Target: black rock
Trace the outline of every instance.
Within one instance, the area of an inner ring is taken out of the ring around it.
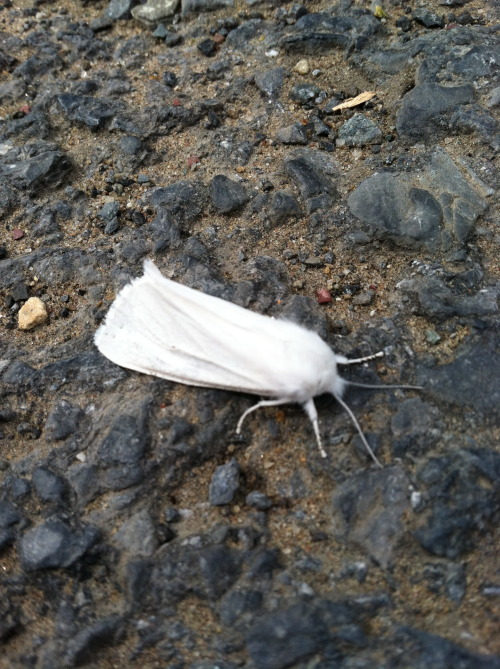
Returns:
[[[27,571],[33,571],[42,569],[68,567],[73,564],[89,550],[100,537],[100,533],[95,527],[87,526],[83,531],[75,532],[64,522],[55,516],[32,529],[28,530],[22,537],[20,543],[20,553],[22,566]]]
[[[40,466],[35,469],[32,478],[32,482],[36,493],[40,500],[44,502],[61,503],[63,502],[67,488],[65,480],[60,476],[46,467]]]
[[[45,437],[51,441],[58,441],[66,438],[75,432],[81,419],[83,418],[84,412],[78,407],[71,405],[67,400],[60,400],[55,406],[47,418],[44,428]]]
[[[443,593],[447,595],[450,600],[458,604],[462,601],[466,591],[466,571],[464,565],[451,562],[436,562],[434,563],[427,563],[424,568],[424,577],[430,591],[434,593]]]
[[[219,599],[229,590],[239,577],[241,570],[241,552],[221,544],[204,546],[201,539],[201,546],[181,546],[176,542],[171,542],[163,547],[154,567],[150,572],[152,588],[151,596],[157,601],[169,606],[192,594],[210,601],[215,601]]]
[[[132,415],[122,415],[117,418],[107,435],[97,449],[98,460],[103,470],[101,478],[102,485],[106,488],[112,490],[120,490],[136,484],[142,481],[144,477],[144,470],[143,457],[149,438],[145,423],[144,417],[138,418]]]
[[[119,147],[123,154],[133,156],[138,156],[143,150],[143,143],[139,137],[133,136],[125,136],[120,139],[119,143]]]
[[[455,559],[468,551],[476,545],[481,534],[489,532],[489,525],[494,522],[500,512],[500,497],[496,489],[500,468],[500,456],[492,451],[479,450],[460,451],[457,455],[431,459],[417,472],[420,484],[426,486],[431,511],[430,515],[415,533],[415,537],[424,548],[434,555]],[[486,479],[492,487],[486,488],[481,482]]]
[[[398,132],[403,138],[415,141],[430,139],[435,140],[436,136],[443,132],[451,114],[456,111],[457,107],[474,101],[474,88],[470,85],[451,87],[444,87],[434,83],[425,83],[415,87],[403,97],[401,105],[396,118],[396,127]]]
[[[27,300],[29,296],[28,291],[26,284],[22,282],[17,282],[13,287],[11,291],[11,295],[14,301],[23,301]]]
[[[409,482],[405,473],[400,467],[391,467],[383,470],[368,471],[352,476],[336,488],[333,499],[337,527],[345,538],[350,539],[363,546],[374,560],[384,568],[389,566],[393,558],[394,550],[404,534],[403,517],[409,511],[408,492]]]
[[[197,48],[204,56],[208,57],[212,57],[216,55],[218,48],[218,46],[216,42],[208,38],[197,44]]]
[[[412,11],[412,18],[419,23],[424,26],[428,28],[444,28],[445,24],[443,17],[435,14],[427,9],[423,7],[419,7]]]
[[[78,667],[92,663],[95,659],[97,654],[101,648],[117,644],[122,639],[123,624],[123,620],[120,616],[116,615],[101,620],[83,629],[74,637],[67,642],[65,649],[64,660],[65,666],[72,667]]]
[[[201,182],[192,180],[185,180],[172,183],[166,187],[157,187],[147,192],[144,199],[150,204],[157,209],[165,209],[173,216],[176,222],[189,223],[198,218],[202,213],[207,203],[208,199],[207,189]]]
[[[249,613],[253,614],[261,609],[264,601],[263,595],[259,590],[239,589],[235,589],[230,591],[220,600],[219,610],[219,614],[223,623],[228,626],[232,626],[243,616]]]
[[[277,67],[270,70],[259,72],[254,75],[254,80],[257,87],[266,97],[273,99],[278,99],[280,96],[284,80],[285,68],[281,67]]]
[[[232,48],[244,50],[253,48],[251,40],[257,36],[266,29],[266,24],[260,19],[250,19],[240,25],[229,33],[226,39],[226,45]]]
[[[260,511],[264,511],[270,509],[273,505],[272,500],[263,493],[259,491],[251,491],[247,496],[245,502],[250,506],[254,507]]]
[[[155,254],[162,253],[168,249],[175,248],[179,245],[181,238],[181,232],[179,226],[176,222],[174,217],[167,209],[159,208],[158,214],[148,227],[150,235],[153,241],[153,251]]]
[[[363,182],[349,197],[349,206],[353,214],[375,226],[388,232],[408,245],[412,243],[432,245],[436,245],[439,237],[443,215],[440,204],[428,191],[417,188],[409,189],[393,175],[381,173],[373,176]]]
[[[403,282],[400,287],[403,292],[416,295],[419,303],[417,311],[432,318],[441,320],[455,316],[473,316],[484,317],[499,312],[498,299],[500,288],[495,286],[481,290],[474,294],[467,294],[464,290],[458,291],[447,285],[441,280],[433,275]]]
[[[235,458],[232,458],[229,463],[217,467],[211,479],[209,490],[209,502],[214,506],[229,504],[233,501],[235,493],[238,491],[240,484],[240,468]]]
[[[131,555],[137,555],[148,556],[152,555],[158,546],[158,539],[155,526],[149,512],[145,509],[139,511],[123,522],[121,526],[115,534],[113,538],[115,543],[119,545]]]
[[[394,457],[400,458],[409,453],[414,454],[422,454],[434,445],[441,435],[438,422],[438,413],[436,409],[423,401],[420,396],[402,401],[399,405],[397,413],[392,417],[391,427],[394,437],[392,441],[392,450]]]
[[[372,144],[380,140],[382,133],[376,124],[368,118],[362,114],[356,113],[340,127],[338,134],[337,146],[346,146],[351,147]]]
[[[276,134],[276,139],[281,143],[287,145],[305,145],[308,141],[306,126],[300,123],[295,123],[287,127],[279,129]]]
[[[274,225],[279,225],[284,223],[293,218],[299,218],[302,214],[301,209],[295,197],[286,191],[276,191],[271,197],[267,212],[270,222]]]
[[[16,526],[21,527],[24,523],[24,516],[19,512],[15,506],[6,500],[0,500],[0,552],[5,548],[13,543],[16,537]],[[3,637],[0,633],[0,639]]]
[[[30,193],[36,193],[48,189],[60,187],[67,179],[72,171],[72,165],[67,155],[58,149],[55,144],[40,141],[11,149],[0,161],[0,176],[17,189],[26,191]]]
[[[315,32],[311,31],[296,35],[290,35],[283,38],[281,42],[282,48],[289,53],[314,55],[324,53],[336,48],[347,48],[351,42],[350,36],[341,33],[331,32]]]
[[[0,603],[0,640],[2,643],[7,641],[15,634],[22,629],[21,614],[17,606],[16,606],[11,602],[8,590],[5,590],[6,596]]]
[[[426,392],[440,401],[449,402],[465,409],[470,407],[476,412],[480,412],[485,418],[497,424],[500,419],[500,388],[496,381],[500,372],[500,356],[498,350],[498,335],[490,331],[486,331],[480,338],[472,336],[464,341],[456,351],[455,358],[452,362],[438,366],[433,366],[423,363],[419,364],[417,368],[417,384],[425,386]]]
[[[285,160],[285,170],[297,185],[303,198],[310,201],[316,198],[321,198],[324,208],[332,204],[334,198],[337,194],[336,186],[329,173],[326,172],[316,153],[311,153],[306,156],[293,157]]]
[[[121,19],[127,19],[131,17],[130,11],[135,4],[134,0],[110,0],[104,12],[104,16],[114,21]]]
[[[76,122],[82,123],[92,129],[100,129],[116,114],[120,107],[117,103],[104,99],[93,97],[65,93],[57,96],[57,100],[63,110],[69,119]]]
[[[230,213],[240,208],[246,204],[250,198],[244,186],[231,180],[226,175],[217,175],[212,180],[210,186],[212,201],[217,210],[221,213],[226,214]]]
[[[306,83],[296,84],[292,89],[291,94],[291,98],[297,102],[302,105],[307,105],[314,102],[316,98],[320,95],[321,91],[319,87],[314,84]]]
[[[327,625],[320,612],[306,604],[298,604],[287,609],[268,614],[251,627],[246,636],[247,648],[254,665],[260,669],[283,669],[291,666],[300,660],[308,658],[323,648],[329,636]]]
[[[411,655],[411,663],[412,669],[424,669],[430,667],[434,669],[448,669],[452,667],[460,667],[460,669],[500,669],[500,659],[493,656],[475,654],[448,640],[433,634],[420,630],[408,627],[401,627],[397,632],[394,639],[394,644],[402,650],[400,657],[406,657],[400,661],[396,661],[395,668],[402,669],[408,666],[407,658]]]

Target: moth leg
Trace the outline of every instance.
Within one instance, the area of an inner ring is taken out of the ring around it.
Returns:
[[[239,420],[236,429],[236,434],[240,434],[243,422],[248,415],[258,409],[262,407],[278,406],[284,404],[290,403],[289,399],[280,398],[282,399],[267,400],[263,400],[259,402],[255,405],[246,410],[242,415]]]
[[[323,458],[328,457],[323,447],[319,429],[318,415],[313,398],[301,405],[308,416],[312,424],[320,453]]]
[[[380,358],[384,356],[384,352],[380,351],[379,352],[365,357],[354,359],[349,359],[342,356],[337,355],[336,360],[339,365],[344,365],[357,364]]]

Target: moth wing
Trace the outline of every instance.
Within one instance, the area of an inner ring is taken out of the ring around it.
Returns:
[[[110,308],[104,324],[96,331],[95,342],[100,352],[117,364],[130,369],[191,385],[234,390],[273,397],[293,397],[297,387],[303,391],[303,362],[307,359],[309,343],[318,341],[326,346],[318,336],[290,322],[278,320],[256,313],[227,301],[187,287],[165,278],[151,261],[144,261],[144,275],[123,288]]]

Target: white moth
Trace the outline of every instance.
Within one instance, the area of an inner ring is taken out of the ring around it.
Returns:
[[[116,364],[133,370],[189,385],[237,391],[267,397],[245,411],[237,424],[236,433],[240,433],[244,419],[258,408],[298,402],[310,418],[321,455],[326,457],[321,439],[314,396],[330,392],[349,415],[372,459],[381,467],[351,410],[342,399],[347,382],[339,374],[336,366],[354,364],[380,357],[381,353],[358,359],[349,359],[334,353],[318,334],[290,321],[277,319],[256,313],[230,302],[187,287],[164,277],[151,260],[145,260],[143,276],[134,280],[120,291],[107,314],[104,324],[99,327],[95,335],[95,343],[100,352]]]

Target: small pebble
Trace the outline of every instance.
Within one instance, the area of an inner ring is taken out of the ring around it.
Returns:
[[[326,304],[332,302],[332,298],[331,293],[325,288],[323,288],[316,291],[316,297],[319,304]]]
[[[31,297],[24,304],[19,311],[18,316],[18,327],[22,330],[30,330],[39,325],[45,323],[48,319],[48,313],[44,302],[39,297]]]
[[[12,237],[14,240],[18,240],[24,237],[24,231],[23,231],[19,229],[15,229],[13,230],[12,231]]]
[[[309,63],[307,59],[300,59],[296,64],[293,69],[296,72],[300,74],[305,75],[309,73],[310,71],[310,67]]]

